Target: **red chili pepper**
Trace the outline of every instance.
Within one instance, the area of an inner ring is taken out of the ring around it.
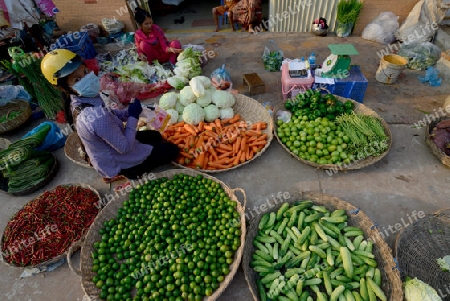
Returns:
[[[4,231],[1,247],[4,253],[8,252],[9,256],[5,256],[5,260],[20,266],[35,265],[39,263],[44,262],[65,252],[74,241],[79,240],[93,222],[99,210],[94,206],[99,200],[98,196],[91,190],[76,186],[66,186],[60,185],[51,191],[47,191],[23,207],[8,223]],[[11,253],[9,249],[17,246],[21,247],[15,252]],[[53,225],[56,225],[56,231],[50,230]],[[29,243],[32,236],[34,243]]]

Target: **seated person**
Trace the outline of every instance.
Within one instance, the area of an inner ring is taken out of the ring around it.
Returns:
[[[179,151],[177,145],[164,141],[159,131],[137,131],[138,118],[142,110],[141,102],[137,99],[124,110],[118,110],[106,107],[100,95],[100,85],[99,78],[87,68],[81,57],[66,49],[57,49],[46,54],[41,63],[41,69],[43,74],[49,82],[59,88],[63,93],[66,120],[71,125],[74,121],[76,131],[94,169],[102,176],[104,181],[108,183],[119,177],[125,177],[129,179],[136,179],[158,166],[175,160]]]
[[[154,60],[158,60],[162,64],[168,62],[175,64],[176,62],[177,55],[182,52],[181,45],[178,40],[168,41],[163,31],[160,27],[153,23],[153,19],[149,13],[141,8],[137,8],[135,11],[135,19],[140,27],[135,33],[135,43],[140,60],[148,61],[151,64]]]
[[[260,23],[262,20],[262,9],[261,0],[243,0],[233,7],[233,17],[234,21],[242,25],[243,28],[242,31],[247,31],[253,33],[253,25],[255,22]]]
[[[219,30],[218,20],[218,16],[224,16],[226,12],[227,14],[228,12],[228,18],[231,25],[232,30],[234,31],[236,30],[233,25],[234,24],[233,19],[233,9],[235,5],[240,1],[238,0],[225,0],[225,5],[221,6],[213,7],[212,12],[216,28],[215,31],[218,32]]]

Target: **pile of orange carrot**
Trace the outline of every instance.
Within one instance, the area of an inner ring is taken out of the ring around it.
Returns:
[[[181,122],[177,123],[166,128],[163,134],[163,138],[177,145],[181,150],[176,162],[190,168],[206,170],[213,170],[228,169],[251,159],[267,144],[268,135],[262,132],[267,126],[266,122],[259,122],[252,124],[248,123],[241,119],[241,115],[237,114],[232,118],[222,120],[218,119],[211,123],[201,122],[196,126]]]

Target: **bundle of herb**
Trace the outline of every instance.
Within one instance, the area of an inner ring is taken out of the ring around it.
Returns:
[[[360,0],[340,0],[340,1],[337,6],[337,21],[344,24],[348,24],[350,23],[355,24],[357,18],[362,8],[363,4]]]

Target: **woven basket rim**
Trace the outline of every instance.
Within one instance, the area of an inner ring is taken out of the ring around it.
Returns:
[[[0,106],[0,116],[6,114],[12,110],[22,110],[22,113],[15,118],[11,120],[6,121],[0,124],[0,134],[10,131],[20,126],[28,120],[32,113],[31,106],[27,101],[20,99],[13,99],[14,102],[8,103],[4,106]]]
[[[434,120],[425,127],[425,138],[426,142],[431,149],[432,153],[441,163],[447,167],[450,167],[450,156],[447,156],[442,150],[438,148],[431,138],[431,133],[438,122],[445,120],[450,119],[450,117],[448,116],[442,116],[436,120]]]
[[[11,143],[11,141],[5,138],[0,138],[0,151],[8,148],[8,147]]]
[[[388,149],[379,156],[374,157],[370,156],[362,160],[355,161],[347,165],[345,164],[320,164],[303,159],[289,150],[289,148],[282,142],[277,133],[278,127],[274,121],[274,135],[281,146],[291,155],[299,161],[306,164],[317,168],[318,169],[324,169],[342,171],[357,170],[371,165],[379,161],[385,157],[389,153],[392,143],[392,134],[387,124],[381,116],[374,111],[368,107],[352,99],[339,96],[332,94],[337,98],[345,103],[348,99],[353,102],[355,106],[355,112],[373,116],[379,119],[385,131],[385,133],[388,138]],[[276,119],[276,112],[284,109],[284,106],[281,104],[275,107],[274,112],[273,118]]]
[[[442,271],[435,260],[448,254],[448,250],[450,250],[450,208],[444,208],[433,213],[427,214],[423,218],[417,219],[406,227],[402,228],[396,237],[394,249],[402,279],[406,280],[407,275],[412,278],[416,277],[428,284],[438,291],[444,292],[448,287],[450,280],[450,273]],[[441,299],[446,301],[450,300],[450,295],[447,294]]]
[[[96,217],[85,237],[84,241],[81,247],[81,253],[80,257],[81,267],[81,283],[86,296],[97,301],[99,291],[88,277],[92,272],[90,263],[92,262],[91,252],[93,245],[90,241],[94,242],[99,230],[102,226],[102,222],[117,215],[117,210],[127,198],[128,194],[126,194],[109,202]],[[241,223],[241,245],[235,253],[233,262],[230,266],[230,271],[224,280],[211,296],[203,299],[206,301],[214,301],[220,296],[232,280],[235,275],[240,264],[244,247],[246,234],[245,217],[245,208],[246,198],[244,193],[244,202],[243,206],[234,193],[238,190],[243,192],[242,188],[236,188],[232,189],[223,182],[216,178],[210,175],[196,171],[187,169],[171,169],[156,174],[151,180],[165,177],[170,178],[178,174],[185,174],[193,176],[199,175],[212,180],[220,184],[230,198],[237,203],[237,210],[240,215]]]
[[[267,128],[261,131],[268,136],[267,141],[265,146],[251,159],[230,168],[218,170],[195,169],[201,172],[211,174],[224,172],[236,169],[249,163],[259,157],[267,150],[271,143],[273,139],[273,128],[274,130],[273,120],[269,113],[259,102],[252,98],[242,94],[236,94],[236,104],[239,102],[246,102],[246,106],[247,105],[251,106],[248,108],[249,112],[244,112],[236,110],[233,112],[236,114],[240,114],[243,120],[247,121],[249,117],[251,119],[256,112],[262,113],[264,120],[259,120],[267,122]],[[172,161],[172,164],[176,166],[184,169],[193,170],[193,169],[177,163]]]
[[[69,160],[78,165],[88,168],[93,168],[90,164],[79,156],[78,149],[81,145],[80,143],[80,139],[75,131],[73,131],[73,132],[69,134],[67,138],[65,143],[64,150],[65,155]]]
[[[35,185],[24,190],[19,192],[9,193],[10,194],[14,196],[24,196],[29,194],[46,186],[54,177],[57,173],[59,168],[59,162],[55,154],[51,153],[54,159],[54,163],[51,170],[43,180]]]
[[[37,265],[19,266],[13,264],[6,261],[3,257],[3,252],[0,252],[0,260],[5,264],[11,267],[18,268],[37,268],[51,264],[57,262],[63,258],[65,258],[71,246],[83,240],[86,234],[87,230],[80,238],[79,240],[72,242],[72,244],[68,246],[65,252]],[[101,197],[99,193],[96,189],[89,185],[84,183],[67,183],[63,184],[59,184],[48,191],[52,191],[56,189],[56,187],[61,186],[69,187],[73,186],[77,186],[88,189],[92,190],[97,196],[101,201]],[[13,219],[13,218],[31,202],[44,194],[47,191],[45,191],[40,194],[32,199],[22,206],[23,207],[13,214],[9,220]],[[1,233],[0,240],[1,244],[3,242],[4,232],[6,230],[6,226]]]
[[[387,286],[390,288],[389,294],[385,291],[389,301],[403,301],[403,289],[401,280],[398,271],[392,268],[396,266],[392,255],[392,251],[386,243],[369,217],[358,208],[347,202],[337,197],[321,193],[296,191],[292,193],[290,198],[284,202],[279,203],[270,210],[261,212],[253,217],[249,223],[242,262],[243,267],[246,280],[254,300],[259,301],[259,295],[255,279],[259,277],[255,271],[250,267],[251,257],[254,250],[253,240],[258,231],[258,224],[263,214],[271,212],[275,212],[286,202],[291,204],[299,200],[312,200],[315,204],[322,205],[329,209],[344,209],[349,212],[354,212],[349,215],[350,225],[355,225],[364,230],[364,237],[373,239],[376,243],[374,243],[374,252],[379,268],[384,276],[383,279],[382,288]],[[331,204],[324,204],[328,202]]]

